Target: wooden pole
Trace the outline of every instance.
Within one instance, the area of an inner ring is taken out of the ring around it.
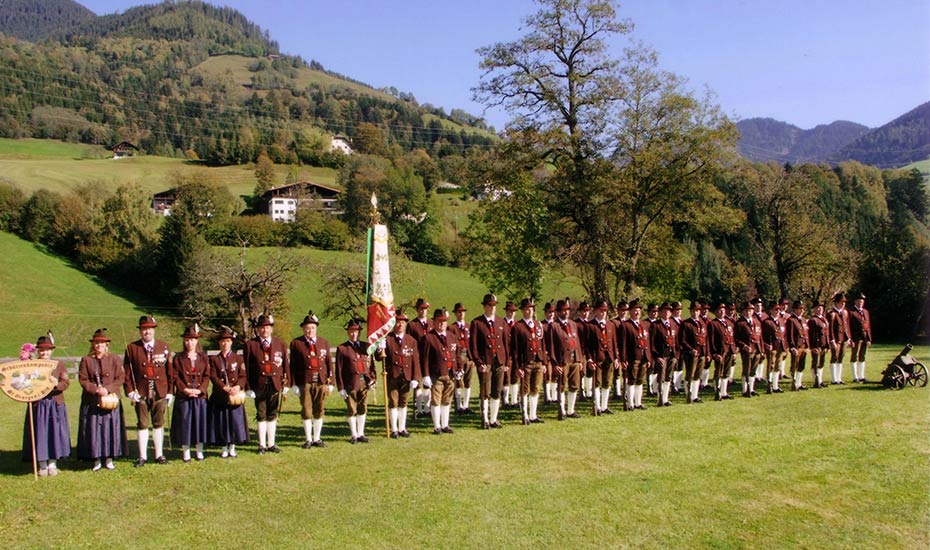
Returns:
[[[34,476],[34,480],[38,481],[37,457],[36,453],[35,430],[33,412],[33,402],[28,403],[30,433],[30,437],[32,448],[32,460]]]

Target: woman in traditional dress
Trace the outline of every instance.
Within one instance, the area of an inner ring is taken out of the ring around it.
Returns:
[[[213,384],[213,390],[208,402],[208,443],[212,445],[222,445],[222,458],[237,457],[236,444],[248,442],[248,430],[244,404],[244,393],[248,388],[245,366],[241,356],[231,350],[236,335],[231,328],[223,326],[219,335],[219,353],[210,357],[209,377]]]
[[[38,473],[40,477],[57,475],[59,471],[57,465],[58,459],[70,456],[71,449],[69,424],[63,393],[68,387],[70,383],[64,362],[57,360],[57,366],[50,374],[58,380],[55,388],[44,398],[28,405],[33,409],[32,413],[35,439],[35,456],[38,463]],[[54,342],[49,331],[48,335],[39,337],[36,346],[38,358],[44,360],[50,360],[54,347]],[[22,461],[32,461],[32,440],[30,434],[28,409],[24,425]]]
[[[119,389],[124,383],[124,370],[118,357],[110,354],[108,348],[110,340],[107,335],[106,328],[96,330],[92,338],[90,353],[81,359],[79,370],[79,382],[83,389],[80,407],[77,450],[78,457],[85,460],[93,460],[93,471],[99,471],[103,465],[111,471],[115,468],[113,458],[128,454],[123,410],[118,394]]]
[[[200,461],[204,460],[203,444],[207,439],[207,408],[206,399],[209,380],[209,366],[207,354],[198,350],[199,331],[197,325],[188,326],[183,335],[184,351],[176,354],[172,361],[171,378],[176,398],[174,404],[171,426],[171,438],[173,443],[181,447],[183,461],[188,464],[191,460],[190,446],[194,445],[196,450],[196,459]]]

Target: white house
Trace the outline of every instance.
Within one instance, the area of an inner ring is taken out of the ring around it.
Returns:
[[[291,222],[295,220],[298,208],[303,208],[331,213],[338,213],[338,201],[341,191],[337,189],[313,182],[304,181],[273,188],[267,191],[261,196],[261,200],[265,205],[265,209],[274,221]]]
[[[339,152],[345,155],[349,155],[353,153],[353,150],[349,141],[347,137],[339,135],[333,135],[331,142],[331,152]]]

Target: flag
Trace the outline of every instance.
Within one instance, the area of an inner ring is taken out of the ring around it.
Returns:
[[[388,242],[388,235],[387,226],[375,223],[368,233],[368,280],[367,300],[368,354],[372,355],[379,345],[392,330],[396,322],[395,311],[389,271]]]

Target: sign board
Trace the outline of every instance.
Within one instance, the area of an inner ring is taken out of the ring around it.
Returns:
[[[46,396],[56,387],[58,380],[51,375],[57,366],[57,361],[51,360],[31,359],[14,361],[0,364],[0,390],[10,398],[20,402],[35,402]]]

